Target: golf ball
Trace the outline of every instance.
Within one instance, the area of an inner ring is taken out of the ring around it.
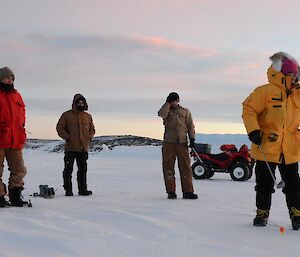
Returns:
[[[282,225],[279,229],[280,233],[283,234],[285,233],[285,229]]]

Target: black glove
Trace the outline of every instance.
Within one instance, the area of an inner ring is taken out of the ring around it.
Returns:
[[[261,130],[255,130],[251,132],[248,135],[250,141],[255,144],[260,145],[262,141]]]
[[[194,148],[195,146],[195,140],[196,139],[192,138],[191,137],[189,147]]]

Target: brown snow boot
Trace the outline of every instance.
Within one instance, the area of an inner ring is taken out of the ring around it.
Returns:
[[[291,206],[290,213],[290,219],[291,217],[292,226],[294,230],[298,230],[300,227],[300,210],[296,209],[298,208],[292,207]]]
[[[258,210],[255,212],[257,212],[256,216],[253,221],[253,225],[256,226],[266,226],[268,224],[269,210],[256,209]]]

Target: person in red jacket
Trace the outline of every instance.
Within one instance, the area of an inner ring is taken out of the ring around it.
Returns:
[[[21,96],[14,87],[15,76],[11,69],[5,67],[0,69],[0,207],[5,207],[11,204],[13,206],[22,207],[26,202],[23,201],[21,197],[21,192],[24,188],[24,178],[26,174],[26,170],[23,159],[22,152],[26,139],[25,124],[25,105]],[[9,197],[10,203],[5,199],[6,187],[2,181],[2,177],[4,168],[4,159],[6,159],[10,173],[8,184]]]

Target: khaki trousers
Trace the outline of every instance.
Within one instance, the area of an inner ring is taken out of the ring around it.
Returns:
[[[24,185],[24,180],[23,180],[26,174],[26,169],[24,165],[24,162],[22,154],[22,150],[14,149],[6,149],[0,148],[0,196],[3,196],[5,193],[4,186],[2,181],[2,177],[4,169],[4,159],[6,159],[8,164],[8,169],[10,172],[8,187],[10,189],[17,187],[23,187]]]
[[[192,173],[190,165],[190,159],[187,144],[181,144],[164,142],[162,148],[162,160],[163,172],[166,190],[167,193],[176,192],[175,173],[175,168],[174,170],[176,158],[177,157],[179,171],[180,173],[182,192],[194,192],[193,188],[192,179]]]

